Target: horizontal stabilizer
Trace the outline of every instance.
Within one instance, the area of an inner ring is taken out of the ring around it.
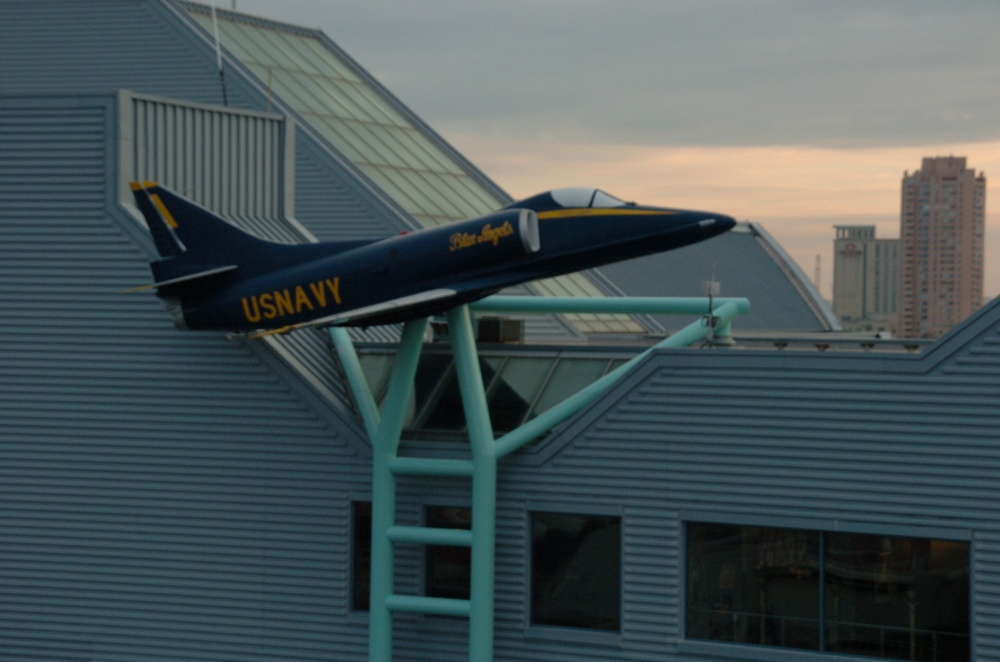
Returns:
[[[192,281],[208,277],[235,270],[239,267],[235,265],[227,265],[212,268],[194,273],[184,275],[132,288],[124,291],[124,293],[131,293],[169,286]]]
[[[380,317],[388,313],[421,306],[432,302],[453,297],[459,293],[455,290],[442,288],[423,292],[336,314],[297,324],[290,325],[253,334],[248,337],[255,338],[286,333],[301,328],[314,327],[335,326],[362,319]]]

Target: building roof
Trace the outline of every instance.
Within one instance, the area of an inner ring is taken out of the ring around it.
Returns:
[[[292,108],[423,226],[433,226],[491,212],[506,197],[498,187],[450,147],[322,32],[221,10],[217,14],[220,41],[225,48],[267,85],[268,90]],[[183,4],[206,30],[213,31],[211,11],[201,4]]]
[[[422,228],[490,213],[512,201],[511,197],[475,167],[321,31],[217,9],[220,44],[255,75],[271,94],[341,153]],[[584,273],[572,273],[526,285],[528,291],[545,296],[605,296]],[[641,332],[643,328],[625,315],[567,316],[582,332]],[[213,31],[211,7],[185,1],[183,5],[208,33]],[[571,340],[575,334],[565,329],[563,340]]]
[[[706,296],[706,282],[713,280],[719,284],[715,296],[748,298],[751,302],[751,312],[736,322],[738,330],[827,331],[840,330],[840,326],[828,305],[794,261],[758,223],[743,222],[729,233],[670,252],[603,266],[594,270],[596,280],[603,285],[608,293],[624,296],[662,296],[673,297]],[[678,329],[689,323],[690,317],[656,316],[646,322],[661,331]]]

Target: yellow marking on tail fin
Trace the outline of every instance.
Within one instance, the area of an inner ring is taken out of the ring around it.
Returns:
[[[157,194],[152,194],[150,197],[153,203],[159,212],[161,216],[171,229],[175,229],[179,226],[165,205]]]

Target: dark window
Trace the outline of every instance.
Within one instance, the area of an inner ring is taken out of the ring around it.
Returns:
[[[426,557],[426,596],[459,599],[470,599],[471,548],[462,546],[433,546],[427,546]],[[434,528],[458,529],[471,530],[471,509],[466,507],[451,507],[431,506],[426,509],[427,526]]]
[[[490,389],[487,394],[489,411],[495,432],[506,432],[517,428],[527,417],[536,398],[545,385],[552,370],[554,360],[523,357],[512,357],[502,361],[495,359],[489,359],[491,377],[498,372],[497,378],[493,378]],[[484,381],[488,373],[484,370]]]
[[[687,637],[848,653],[894,659],[921,660],[961,660],[969,658],[969,545],[965,542],[864,534],[835,533],[746,526],[692,523],[687,527],[687,596],[686,631]]]
[[[411,427],[445,431],[462,431],[466,425],[457,376],[450,355],[441,355],[430,354],[421,357],[416,374],[413,393],[415,398],[415,420]]]
[[[370,603],[370,584],[372,505],[368,502],[354,502],[352,508],[353,527],[352,566],[352,610],[368,610]]]
[[[621,574],[621,518],[615,517],[536,512],[531,515],[532,537],[531,620],[534,624],[565,626],[618,631],[620,626]]]
[[[819,533],[769,528],[705,524],[690,524],[688,530],[687,637],[772,645],[819,650]]]
[[[969,552],[968,543],[903,537],[829,533],[825,537],[825,613],[827,650],[908,660],[962,660],[969,658]]]

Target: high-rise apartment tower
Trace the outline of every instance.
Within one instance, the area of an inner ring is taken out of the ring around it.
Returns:
[[[942,335],[982,305],[983,291],[985,205],[986,177],[967,168],[965,157],[924,157],[920,171],[905,174],[902,180],[899,299],[899,335],[903,337],[932,338]]]

